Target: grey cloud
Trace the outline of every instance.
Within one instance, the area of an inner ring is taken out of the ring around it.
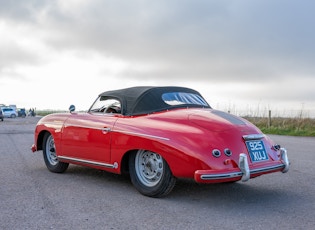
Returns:
[[[4,2],[1,12],[1,16],[29,23],[32,27],[35,23],[41,31],[45,43],[57,50],[78,49],[92,50],[106,56],[116,57],[132,63],[152,66],[152,70],[128,69],[119,76],[137,79],[157,78],[166,79],[172,78],[179,79],[222,82],[227,81],[261,82],[270,81],[274,84],[292,75],[300,76],[309,75],[314,75],[315,47],[312,43],[315,39],[315,33],[310,26],[315,23],[315,18],[312,11],[315,6],[315,2],[309,1],[252,1],[248,0],[238,1],[140,1],[90,1],[80,8],[63,8],[55,1],[20,1],[15,5]],[[8,14],[6,8],[10,10]]]
[[[307,103],[312,104],[314,103],[315,95],[314,87],[315,83],[315,78],[311,76],[302,78],[293,76],[282,79],[277,78],[271,81],[265,81],[257,82],[253,84],[246,88],[243,87],[240,89],[235,88],[235,94],[237,98],[242,99],[246,101],[253,99],[254,100],[260,99],[261,100],[273,102],[285,101],[293,103]]]
[[[4,19],[17,22],[26,23],[30,22],[37,23],[36,20],[36,16],[41,13],[42,10],[50,6],[50,4],[54,1],[44,0],[16,0],[14,1],[0,0],[0,19]]]
[[[66,49],[76,49],[80,48],[91,49],[109,56],[114,56],[131,61],[157,63],[161,69],[162,74],[158,76],[166,78],[180,76],[194,77],[207,78],[212,75],[218,76],[223,80],[249,78],[258,74],[265,78],[279,76],[285,76],[286,72],[292,74],[314,73],[314,44],[315,34],[307,25],[314,24],[314,18],[310,9],[315,5],[309,2],[296,4],[281,1],[275,3],[271,1],[240,1],[236,3],[228,1],[212,2],[202,1],[197,4],[195,1],[184,1],[169,3],[159,2],[151,3],[138,1],[142,4],[132,4],[128,2],[117,4],[106,2],[96,6],[92,5],[76,13],[70,12],[62,12],[69,17],[64,16],[62,23],[58,21],[61,12],[48,15],[56,18],[50,18],[49,36],[46,41],[57,48]],[[141,78],[142,73],[134,72],[134,78]],[[133,72],[125,73],[130,76]],[[155,72],[150,75],[159,74]]]
[[[34,32],[38,29],[36,26],[38,22],[36,18],[41,11],[41,10],[45,8],[48,1],[43,1],[39,0],[29,1],[20,0],[14,1],[8,1],[0,0],[0,25],[2,24],[14,29],[19,28],[27,32],[20,37],[16,37],[15,39],[11,39],[12,35],[5,32],[2,33],[0,39],[0,78],[7,76],[14,78],[25,78],[21,74],[16,71],[16,68],[23,65],[36,65],[42,63],[45,58],[39,53],[33,52],[35,51],[20,44],[20,40],[21,41],[30,34]]]
[[[18,44],[13,41],[9,42],[2,42],[4,41],[0,42],[0,78],[1,78],[5,75],[9,75],[10,77],[19,78],[23,78],[21,77],[23,76],[16,72],[16,68],[22,65],[33,65],[38,64],[42,62],[42,58],[37,54],[33,52],[22,47]]]

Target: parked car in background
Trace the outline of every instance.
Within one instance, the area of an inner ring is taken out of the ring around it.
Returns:
[[[4,107],[3,109],[2,107],[2,112],[4,117],[9,118],[14,118],[18,116],[18,115],[15,109],[8,107]]]
[[[22,117],[25,118],[26,116],[26,112],[25,108],[19,108],[18,111],[18,117]]]
[[[3,121],[4,117],[1,109],[0,110],[0,120]]]

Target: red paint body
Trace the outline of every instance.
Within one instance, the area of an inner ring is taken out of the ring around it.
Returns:
[[[119,174],[126,170],[124,161],[128,158],[128,154],[132,151],[143,149],[158,153],[165,159],[169,166],[173,175],[178,178],[192,178],[199,183],[215,183],[241,180],[239,164],[240,153],[246,153],[249,167],[251,172],[251,178],[264,174],[284,170],[285,166],[281,158],[279,149],[274,148],[274,144],[266,135],[262,139],[269,159],[256,163],[252,162],[244,140],[244,135],[262,134],[259,129],[244,119],[208,108],[180,108],[169,111],[163,111],[145,115],[133,116],[126,116],[119,114],[72,113],[54,114],[44,117],[38,122],[35,132],[35,143],[32,148],[33,151],[41,150],[44,133],[50,131],[55,141],[56,153],[60,161],[83,165],[108,171]],[[221,156],[216,157],[211,153],[215,148],[221,152]],[[210,179],[202,179],[202,175],[220,175]],[[226,156],[223,151],[228,148],[232,152],[232,156]],[[225,177],[219,176],[227,174],[231,176]]]

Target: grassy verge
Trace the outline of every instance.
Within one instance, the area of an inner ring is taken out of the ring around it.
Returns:
[[[315,136],[315,119],[307,118],[279,118],[281,117],[271,119],[271,124],[269,124],[269,122],[268,118],[252,117],[243,117],[261,129],[261,131],[267,134],[287,135],[294,136]]]
[[[36,113],[36,115],[40,116],[44,116],[54,113],[60,113],[65,112],[67,111],[55,110],[37,110]]]

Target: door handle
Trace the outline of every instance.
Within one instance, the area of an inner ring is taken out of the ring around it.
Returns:
[[[111,131],[111,128],[105,127],[106,128],[102,128],[102,133],[105,134],[106,134]]]

